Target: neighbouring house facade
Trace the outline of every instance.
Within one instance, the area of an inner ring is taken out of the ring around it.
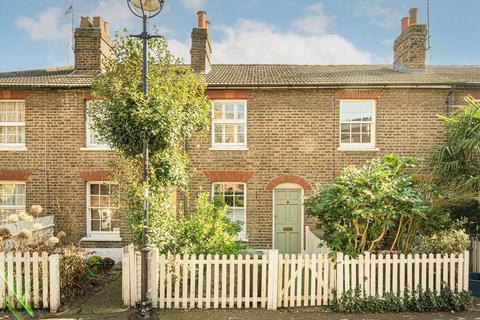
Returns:
[[[230,208],[230,218],[244,222],[244,227],[238,236],[252,248],[260,249],[277,248],[283,252],[300,252],[303,246],[305,225],[315,226],[315,220],[304,216],[303,200],[315,187],[329,182],[345,167],[390,153],[422,157],[427,155],[431,147],[444,142],[442,122],[435,115],[448,113],[457,106],[464,104],[464,97],[470,95],[480,99],[480,66],[425,66],[427,26],[417,23],[417,10],[412,8],[409,17],[402,19],[402,31],[394,44],[394,63],[390,65],[213,65],[214,51],[208,36],[208,24],[203,11],[198,13],[198,25],[192,30],[191,65],[197,72],[205,74],[208,84],[207,95],[212,101],[212,124],[210,130],[189,140],[186,147],[190,157],[190,204],[199,192],[206,191],[222,196]],[[119,248],[130,240],[125,222],[118,218],[117,187],[108,180],[108,161],[115,158],[115,152],[107,148],[90,128],[84,109],[93,100],[90,94],[92,74],[100,69],[102,60],[108,57],[111,43],[108,37],[108,24],[96,16],[93,20],[82,18],[80,26],[75,32],[75,66],[61,69],[0,73],[0,191],[0,211],[4,220],[9,213],[40,203],[47,212],[54,213],[58,228],[67,230],[87,248]]]

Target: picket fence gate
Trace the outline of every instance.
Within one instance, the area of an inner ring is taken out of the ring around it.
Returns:
[[[9,305],[16,308],[25,308],[25,306],[35,309],[41,308],[50,310],[50,312],[57,312],[60,306],[60,280],[59,257],[57,254],[49,255],[45,252],[11,252],[0,252],[0,308],[3,309]]]
[[[149,271],[149,296],[154,306],[161,309],[178,308],[266,308],[274,311],[277,307],[321,306],[330,304],[335,289],[337,296],[350,289],[361,287],[363,295],[382,295],[387,292],[402,295],[406,289],[412,290],[421,285],[424,290],[429,289],[439,292],[441,288],[447,285],[456,292],[468,289],[468,251],[458,255],[441,255],[363,254],[357,260],[337,252],[336,259],[331,259],[325,254],[279,254],[277,250],[269,250],[267,255],[258,256],[249,254],[236,256],[202,255],[179,255],[171,256],[159,255],[157,251],[152,251],[151,264]],[[140,299],[141,283],[140,253],[131,245],[124,248],[122,260],[122,283],[123,301],[126,306],[134,306]]]

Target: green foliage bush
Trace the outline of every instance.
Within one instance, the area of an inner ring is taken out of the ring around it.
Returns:
[[[360,168],[354,166],[346,167],[333,182],[319,188],[305,201],[306,213],[319,218],[319,227],[324,230],[325,239],[332,251],[341,251],[354,257],[365,251],[372,251],[378,248],[382,242],[389,241],[383,245],[390,249],[405,251],[415,234],[415,230],[419,220],[427,213],[428,207],[421,193],[420,184],[410,171],[415,165],[415,159],[410,157],[402,157],[394,155],[386,155],[368,162]]]
[[[464,229],[449,229],[430,235],[420,235],[415,238],[410,249],[412,253],[428,254],[430,253],[449,254],[453,253],[458,254],[462,253],[470,247],[470,240]]]
[[[188,216],[182,217],[168,216],[162,223],[163,227],[157,228],[163,232],[154,233],[150,236],[151,242],[155,247],[159,248],[160,253],[183,254],[237,254],[246,247],[238,239],[238,233],[241,227],[240,222],[234,223],[226,216],[229,207],[219,198],[211,200],[209,194],[203,193],[198,196],[195,206],[195,211]]]
[[[456,294],[447,286],[442,289],[438,295],[436,291],[423,290],[420,286],[410,294],[408,288],[405,292],[403,297],[390,293],[385,293],[383,297],[375,296],[366,296],[362,297],[362,291],[360,287],[345,292],[337,299],[335,292],[330,307],[333,311],[349,313],[356,312],[383,313],[381,312],[403,312],[407,311],[420,312],[447,311],[461,311],[466,309],[473,303],[473,297],[469,291],[463,291]]]

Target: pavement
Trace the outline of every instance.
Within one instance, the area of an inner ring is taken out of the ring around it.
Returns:
[[[394,319],[417,320],[447,320],[480,319],[480,300],[476,300],[474,306],[468,311],[456,313],[441,312],[437,313],[395,313],[373,314],[350,314],[334,313],[320,307],[306,308],[286,308],[275,311],[270,311],[263,309],[242,309],[176,310],[160,310],[153,319],[200,320],[345,320],[349,319],[356,320],[364,319],[373,320],[390,320]],[[35,319],[57,319],[70,320],[79,319],[83,320],[106,319],[113,319],[126,320],[136,311],[125,307],[122,302],[121,287],[121,273],[117,272],[110,283],[92,292],[88,295],[64,307],[62,311],[56,314],[36,312]],[[0,320],[15,319],[10,313],[0,313]],[[24,314],[22,319],[33,319]]]

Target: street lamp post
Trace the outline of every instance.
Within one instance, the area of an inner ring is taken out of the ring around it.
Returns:
[[[145,131],[143,141],[143,176],[145,188],[144,193],[143,231],[142,237],[141,258],[141,300],[139,306],[139,316],[145,318],[151,317],[152,309],[152,305],[148,295],[148,272],[150,265],[150,253],[151,249],[149,245],[148,232],[149,188],[148,190],[149,176],[149,140],[148,133]],[[147,76],[148,70],[148,39],[156,36],[150,35],[147,30],[147,21],[160,13],[164,4],[164,0],[127,0],[128,7],[133,14],[141,18],[143,23],[143,29],[141,34],[133,36],[143,39],[143,65],[142,76],[144,97],[148,100],[148,80]]]

